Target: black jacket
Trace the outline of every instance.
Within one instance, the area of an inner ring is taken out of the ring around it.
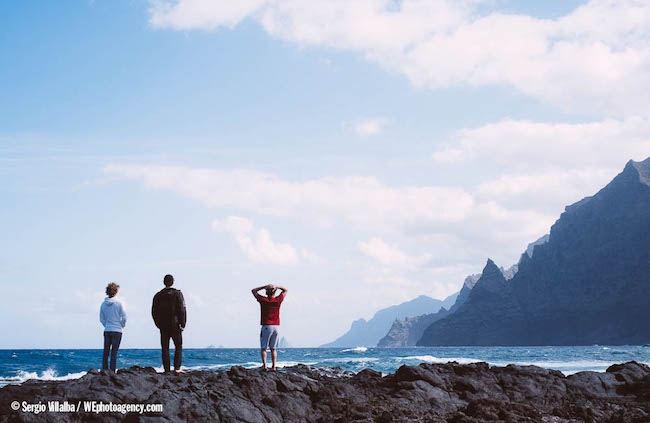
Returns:
[[[161,329],[173,329],[184,328],[186,324],[186,310],[184,298],[181,291],[170,287],[167,287],[158,292],[153,298],[152,311],[152,317],[157,327]]]

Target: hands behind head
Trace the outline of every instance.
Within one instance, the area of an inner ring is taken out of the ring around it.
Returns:
[[[272,290],[274,291],[276,289],[274,285],[270,284],[269,284],[264,288],[267,290]]]

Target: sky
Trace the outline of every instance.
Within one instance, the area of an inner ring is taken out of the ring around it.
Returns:
[[[250,293],[251,288],[273,282],[290,289],[281,314],[282,335],[294,346],[316,346],[341,336],[356,318],[369,318],[379,309],[423,295],[441,299],[459,290],[466,275],[480,272],[489,257],[504,268],[515,264],[527,245],[547,233],[566,206],[598,191],[631,160],[644,160],[650,153],[650,3],[640,0],[540,1],[508,0],[244,0],[236,2],[200,0],[75,0],[67,2],[0,2],[0,288],[4,294],[0,315],[0,348],[100,348],[102,340],[98,311],[108,282],[117,281],[128,316],[122,348],[157,348],[158,336],[150,315],[151,300],[169,272],[186,297],[189,318],[183,341],[186,347],[256,347],[260,310]]]

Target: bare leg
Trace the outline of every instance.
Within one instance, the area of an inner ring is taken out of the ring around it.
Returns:
[[[272,370],[276,370],[277,354],[277,350],[275,349],[271,349],[272,361]]]
[[[261,349],[261,357],[263,365],[263,369],[266,370],[267,366],[267,353],[266,349]]]

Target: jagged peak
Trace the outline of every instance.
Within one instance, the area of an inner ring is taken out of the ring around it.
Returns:
[[[486,265],[483,270],[482,273],[482,277],[484,277],[498,272],[502,277],[504,275],[503,274],[501,270],[495,263],[492,259],[488,258]]]
[[[488,259],[480,278],[470,293],[470,297],[474,296],[475,291],[479,291],[486,290],[495,292],[501,290],[507,282],[501,270],[491,259]]]
[[[640,162],[636,162],[631,160],[627,163],[626,167],[632,167],[637,172],[640,182],[646,185],[650,186],[650,157]]]
[[[637,162],[633,160],[629,160],[622,172],[617,175],[602,191],[605,191],[613,187],[624,186],[632,184],[637,184],[650,185],[650,158]]]
[[[432,298],[426,295],[420,294],[422,295],[420,295],[416,297],[412,300],[410,301],[421,300],[431,300]]]
[[[534,248],[539,245],[542,245],[548,242],[550,238],[550,234],[545,234],[545,235],[541,237],[527,246],[526,253],[530,258],[532,258],[534,253]]]
[[[594,198],[600,197],[603,193],[618,189],[618,187],[639,184],[639,183],[650,187],[650,157],[642,161],[638,162],[629,159],[622,172],[617,175],[611,182],[595,195],[583,198],[583,199],[575,203],[565,207],[565,212],[570,213],[574,212],[582,206],[588,203]]]
[[[473,274],[468,276],[467,276],[465,280],[464,281],[464,286],[471,290],[476,284],[476,282],[480,279],[481,275],[482,274]]]
[[[518,271],[518,264],[513,264],[510,268],[506,269],[505,270],[502,266],[500,269],[502,273],[506,280],[509,280],[513,278]]]

